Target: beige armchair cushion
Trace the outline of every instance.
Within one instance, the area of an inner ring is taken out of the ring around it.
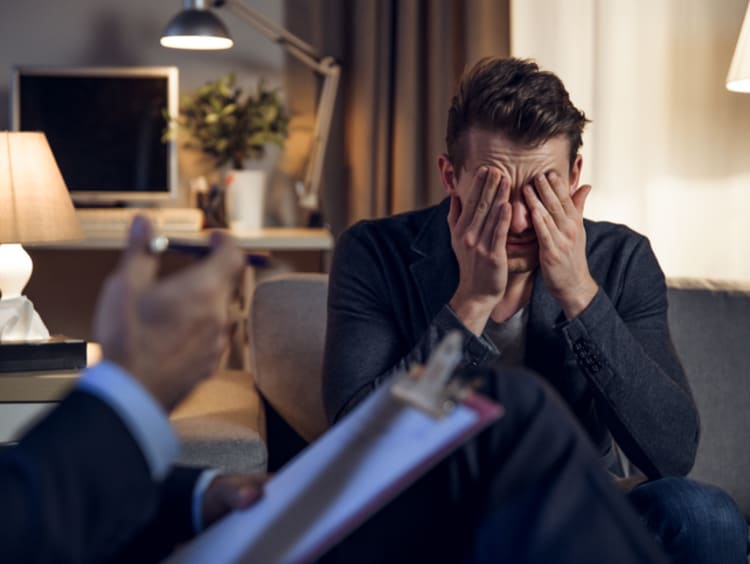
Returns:
[[[256,387],[268,402],[301,437],[310,442],[324,432],[327,426],[322,400],[322,363],[325,334],[328,276],[323,274],[297,274],[286,274],[263,281],[257,285],[251,303],[249,323],[249,333],[253,357],[252,361]]]
[[[172,413],[170,418],[182,442],[179,462],[183,464],[217,468],[226,472],[247,473],[265,470],[267,459],[266,448],[261,436],[262,412],[251,374],[241,370],[221,370],[197,386],[193,391]]]

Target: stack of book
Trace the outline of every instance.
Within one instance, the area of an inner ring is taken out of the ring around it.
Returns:
[[[69,371],[80,370],[86,367],[86,341],[78,339],[73,339],[60,335],[54,335],[48,339],[37,341],[10,341],[0,342],[0,372],[51,371]]]

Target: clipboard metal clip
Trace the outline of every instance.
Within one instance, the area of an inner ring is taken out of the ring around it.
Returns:
[[[463,355],[462,351],[463,339],[459,331],[450,331],[432,352],[425,367],[419,366],[398,377],[391,387],[391,394],[396,398],[438,419],[448,415],[455,407],[457,402],[465,398],[471,388],[451,378]]]

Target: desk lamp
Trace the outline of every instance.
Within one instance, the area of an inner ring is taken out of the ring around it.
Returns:
[[[32,260],[21,244],[26,243],[81,239],[83,234],[67,189],[44,133],[38,132],[5,132],[0,133],[0,342],[41,340],[49,338],[49,333],[30,302],[22,293],[31,275],[33,267]]]
[[[735,92],[746,93],[750,92],[750,4],[749,2],[745,15],[726,81],[726,88],[731,91]]]
[[[315,48],[237,0],[183,0],[183,10],[169,22],[160,41],[162,46],[171,48],[209,50],[232,48],[233,42],[226,27],[210,9],[224,7],[244,23],[254,28],[268,39],[280,45],[291,55],[324,77],[322,88],[317,107],[312,144],[304,179],[297,187],[300,207],[311,212],[319,212],[320,204],[319,199],[321,175],[340,73],[340,67],[332,57],[320,57]]]

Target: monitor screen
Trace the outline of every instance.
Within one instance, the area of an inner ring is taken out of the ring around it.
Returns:
[[[177,67],[109,67],[105,68],[59,67],[19,67],[14,69],[11,102],[12,127],[16,130],[43,131],[47,137],[69,191],[76,202],[83,203],[89,201],[103,203],[134,202],[173,198],[176,193],[176,150],[174,142],[162,143],[162,134],[167,122],[163,112],[166,108],[170,115],[176,115],[178,79]]]

